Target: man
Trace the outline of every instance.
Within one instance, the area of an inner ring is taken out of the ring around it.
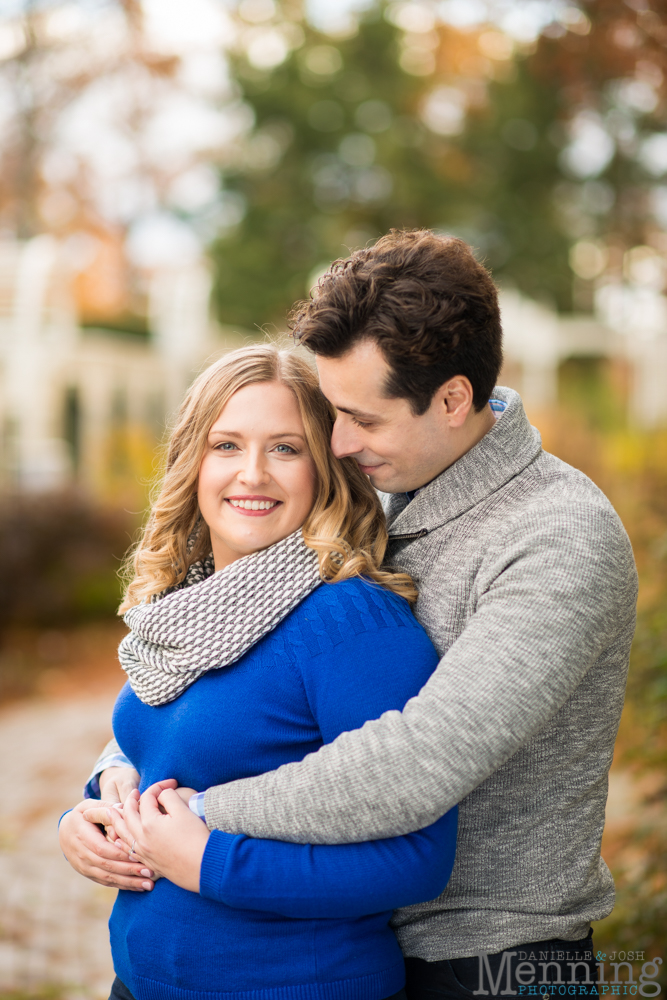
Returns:
[[[429,681],[401,712],[390,712],[297,762],[263,775],[208,790],[203,798],[206,822],[233,833],[305,843],[346,843],[394,836],[423,828],[460,802],[458,857],[449,885],[438,899],[395,912],[394,927],[407,960],[409,997],[552,993],[559,983],[579,983],[578,992],[596,992],[589,922],[607,916],[614,903],[613,881],[600,853],[609,768],[621,710],[635,615],[636,575],[629,540],[608,501],[584,475],[542,451],[538,434],[528,423],[517,393],[494,387],[501,364],[501,330],[496,291],[489,275],[462,241],[423,232],[392,232],[374,246],[332,266],[309,301],[297,308],[292,319],[296,338],[315,353],[322,389],[338,411],[331,444],[337,456],[352,455],[385,498],[392,561],[412,574],[421,593],[415,610],[443,659]],[[126,771],[108,770],[102,781],[131,781]]]

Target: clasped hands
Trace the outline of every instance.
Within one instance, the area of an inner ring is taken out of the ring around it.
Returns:
[[[100,778],[101,801],[84,800],[62,818],[59,830],[60,845],[64,855],[76,871],[103,886],[141,892],[153,890],[154,880],[162,875],[184,888],[198,892],[201,860],[209,834],[205,824],[189,809],[188,802],[193,789],[179,788],[173,779],[151,786],[140,799],[138,791],[139,774],[132,768],[111,767]]]
[[[107,837],[128,856],[128,861],[141,863],[157,877],[165,877],[182,888],[198,893],[201,862],[210,833],[205,823],[189,809],[188,800],[194,789],[178,788],[174,778],[153,784],[140,795],[138,789],[131,790],[123,804],[117,803],[111,806],[103,803],[84,812],[82,816],[90,822],[103,824],[107,829]]]

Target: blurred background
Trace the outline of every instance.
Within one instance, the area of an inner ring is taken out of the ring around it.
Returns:
[[[105,926],[111,894],[74,875],[58,852],[55,829],[58,814],[77,800],[89,766],[108,736],[110,707],[123,679],[115,659],[119,563],[141,522],[168,420],[194,374],[226,349],[285,330],[287,313],[330,263],[394,227],[426,227],[470,241],[500,285],[507,361],[501,381],[519,390],[547,448],[592,477],[614,502],[633,541],[641,578],[640,610],[627,699],[614,766],[603,853],[618,883],[615,913],[595,927],[596,948],[608,959],[631,961],[636,982],[642,960],[664,955],[667,933],[666,803],[667,603],[667,10],[661,0],[311,0],[0,0],[0,759],[0,997],[105,997],[111,977]]]

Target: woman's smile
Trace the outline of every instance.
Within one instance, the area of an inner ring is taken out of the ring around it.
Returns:
[[[276,510],[279,505],[282,505],[282,501],[265,496],[253,495],[228,496],[224,500],[241,514],[245,516],[265,516]]]

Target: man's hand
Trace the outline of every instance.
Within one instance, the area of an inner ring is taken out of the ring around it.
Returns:
[[[189,806],[189,802],[192,795],[196,793],[196,789],[183,786],[179,786],[175,788],[176,792],[185,804]]]
[[[95,882],[104,886],[140,892],[153,890],[154,872],[142,863],[129,861],[126,852],[108,841],[98,827],[84,818],[83,813],[91,807],[91,800],[84,800],[62,818],[59,829],[60,848],[71,865],[76,871]],[[101,808],[107,810],[114,803],[101,803]],[[192,817],[203,826],[199,819]]]
[[[205,824],[188,807],[173,787],[163,788],[164,782],[159,782],[147,789],[140,798],[138,791],[134,791],[128,796],[122,810],[110,809],[110,815],[115,831],[126,846],[132,848],[131,857],[139,856],[145,863],[175,884],[192,892],[199,892],[199,882],[202,857],[210,834]]]
[[[139,787],[140,779],[139,773],[133,768],[129,767],[114,766],[106,769],[99,776],[100,799],[104,803],[96,808],[91,801],[85,819],[91,823],[104,826],[107,838],[113,843],[116,838],[113,829],[109,824],[107,818],[107,808],[108,804],[117,805],[122,805],[130,792]]]
[[[109,803],[124,803],[130,792],[139,787],[140,779],[139,773],[133,768],[121,767],[109,767],[102,772],[99,777],[100,798]]]

